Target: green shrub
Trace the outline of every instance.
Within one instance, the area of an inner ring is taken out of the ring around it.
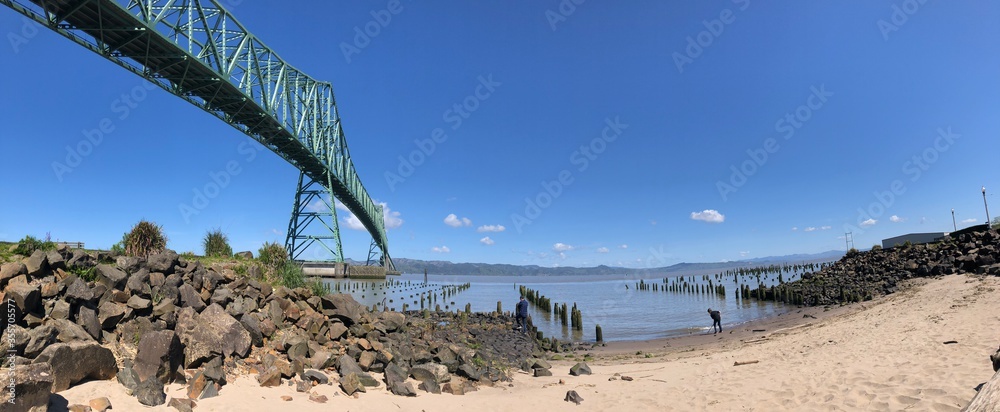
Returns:
[[[151,254],[160,253],[166,248],[167,239],[163,232],[162,227],[154,224],[145,220],[140,220],[123,239],[124,245],[124,253],[127,255],[141,257],[147,257]]]
[[[872,246],[871,250],[873,251],[877,251],[882,249],[882,246],[880,244],[876,244]]]
[[[92,267],[86,268],[79,266],[73,266],[68,268],[68,271],[76,275],[81,279],[90,282],[96,281],[98,276],[96,272],[96,267]]]
[[[288,255],[286,249],[282,246],[274,242],[267,242],[258,250],[258,261],[262,263],[265,267],[267,269],[274,271],[281,269],[283,269],[288,260]]]
[[[50,250],[54,250],[56,245],[47,239],[43,241],[32,236],[28,235],[19,241],[15,250],[14,253],[29,256],[37,250],[41,250],[45,251]]]
[[[207,257],[232,257],[232,249],[228,242],[228,237],[218,228],[207,232],[203,240],[204,254]]]

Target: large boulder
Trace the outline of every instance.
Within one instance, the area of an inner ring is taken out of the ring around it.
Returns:
[[[28,276],[35,277],[42,275],[42,273],[48,269],[48,261],[46,252],[41,250],[36,250],[24,261]]]
[[[181,307],[191,307],[197,312],[201,312],[206,306],[199,293],[190,284],[184,283],[178,289],[180,296]]]
[[[57,250],[51,250],[46,253],[46,258],[49,268],[53,270],[57,270],[59,269],[64,270],[67,268],[65,260],[61,253]]]
[[[53,391],[53,375],[51,366],[47,363],[38,363],[34,364],[23,364],[17,365],[12,369],[0,369],[0,376],[3,376],[5,381],[4,390],[0,391],[0,404],[5,406],[1,410],[13,412],[25,412],[33,410],[46,410],[50,396]]]
[[[41,294],[38,286],[32,286],[28,284],[9,284],[5,289],[5,300],[13,300],[17,310],[20,311],[18,321],[25,313],[38,313],[41,309]]]
[[[195,314],[192,308],[184,308],[179,312],[176,326],[176,330],[184,346],[185,364],[187,368],[195,367],[208,360],[215,354],[227,357],[232,356],[243,358],[249,353],[251,342],[250,334],[237,320],[225,312],[221,306],[212,304],[199,314]]]
[[[45,348],[54,343],[57,342],[58,331],[53,325],[49,324],[44,326],[29,329],[27,333],[28,335],[28,342],[24,349],[24,356],[32,359],[38,356]]]
[[[364,372],[354,359],[348,355],[345,354],[338,358],[337,363],[338,371],[341,376],[347,376],[352,374],[356,375],[359,380],[364,386],[373,387],[378,387],[379,383],[370,375]]]
[[[413,366],[410,370],[410,375],[415,379],[421,381],[426,381],[431,380],[438,384],[450,381],[451,377],[447,369],[444,365],[432,363],[426,363]]]
[[[76,317],[76,323],[80,326],[94,339],[101,339],[101,332],[102,328],[97,316],[97,311],[91,307],[81,306],[78,310]]]
[[[573,376],[588,375],[593,374],[590,368],[585,362],[579,362],[570,369],[569,373]]]
[[[120,321],[124,318],[125,314],[126,306],[122,304],[108,301],[103,304],[99,307],[98,321],[100,324],[102,329],[107,330],[114,330]]]
[[[64,297],[69,303],[78,304],[89,303],[95,301],[95,295],[92,288],[88,284],[87,282],[74,276],[71,276],[66,279],[67,285]]]
[[[99,281],[108,287],[108,289],[123,289],[128,276],[125,272],[109,264],[97,264],[96,271],[99,277]]]
[[[148,269],[152,272],[160,272],[168,275],[173,273],[173,269],[179,262],[179,256],[174,251],[166,250],[160,253],[149,255],[146,262]]]
[[[342,294],[329,294],[322,297],[321,302],[325,315],[333,317],[340,320],[348,327],[366,320],[366,316],[368,312],[367,308],[359,303],[349,294],[340,293]]]
[[[0,265],[0,286],[10,279],[20,275],[27,274],[27,269],[25,264],[21,262],[13,262]]]
[[[33,363],[50,363],[54,377],[52,388],[52,392],[58,392],[69,388],[74,384],[86,379],[106,380],[115,376],[118,370],[115,358],[110,350],[101,346],[95,342],[72,342],[68,343],[57,343],[46,348],[38,357],[34,359]]]
[[[163,383],[157,379],[152,378],[140,383],[135,390],[134,394],[140,403],[147,406],[158,406],[164,404],[166,401],[166,395]]]
[[[140,382],[155,377],[165,384],[185,379],[181,368],[184,359],[183,348],[179,339],[173,330],[164,330],[144,334],[139,341],[138,348],[134,363],[134,367]]]

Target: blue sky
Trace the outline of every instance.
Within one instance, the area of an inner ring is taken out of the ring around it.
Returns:
[[[861,249],[901,233],[952,230],[951,208],[960,228],[986,219],[980,187],[1000,215],[1000,169],[996,165],[1000,127],[1000,4],[989,2],[900,1],[800,2],[724,1],[618,2],[606,1],[414,2],[228,1],[237,18],[284,59],[315,78],[333,83],[354,163],[371,196],[390,208],[390,248],[394,257],[475,262],[571,266],[616,265],[640,267],[844,249],[847,230]],[[28,234],[107,248],[142,217],[163,225],[173,250],[200,252],[204,232],[217,227],[227,233],[235,250],[256,250],[264,241],[284,242],[297,176],[295,168],[215,118],[80,47],[5,8],[0,10],[0,63],[3,171],[0,240],[16,240]],[[109,133],[69,172],[59,173],[52,164],[67,163],[67,147],[77,147],[104,119]],[[238,169],[197,214],[184,216],[180,210],[232,163]],[[371,238],[365,232],[350,229],[349,215],[340,214],[346,256],[363,260]],[[366,40],[356,34],[368,25],[379,32]],[[448,137],[430,147],[435,128]]]

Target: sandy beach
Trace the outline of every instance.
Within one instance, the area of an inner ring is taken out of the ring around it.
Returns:
[[[833,411],[881,410],[958,411],[970,402],[977,386],[994,375],[988,357],[997,349],[1000,299],[1000,278],[954,275],[913,281],[902,291],[877,300],[829,309],[809,308],[715,335],[708,334],[645,342],[618,342],[586,352],[576,352],[577,359],[590,352],[592,375],[570,376],[568,372],[576,359],[553,360],[553,376],[536,378],[519,371],[513,381],[462,395],[418,393],[418,397],[406,398],[389,394],[383,386],[355,398],[344,395],[336,385],[315,387],[312,392],[329,397],[326,403],[311,402],[307,393],[297,393],[293,387],[260,388],[253,376],[233,377],[217,397],[199,401],[195,411],[336,410],[363,411],[439,411],[590,410]],[[86,404],[91,399],[108,395],[115,410],[175,410],[165,405],[154,408],[143,407],[114,380],[84,383],[54,396],[63,404]],[[584,400],[579,406],[563,400],[568,390],[575,390]],[[168,385],[167,398],[185,396],[181,385]],[[735,362],[755,362],[738,366]]]

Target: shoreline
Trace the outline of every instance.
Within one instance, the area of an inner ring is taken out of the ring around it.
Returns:
[[[994,375],[987,356],[995,351],[1000,315],[993,310],[1000,305],[1000,277],[963,274],[912,280],[896,293],[869,301],[831,308],[807,307],[716,335],[708,333],[644,341],[612,342],[604,346],[574,351],[574,356],[551,361],[553,376],[535,378],[522,371],[512,372],[513,380],[460,395],[418,393],[416,397],[391,396],[382,385],[355,398],[343,395],[337,384],[316,386],[312,391],[329,397],[326,403],[309,402],[308,393],[296,393],[292,385],[261,389],[251,375],[240,375],[225,386],[218,397],[200,400],[195,410],[244,411],[284,408],[307,411],[349,408],[353,411],[412,410],[444,411],[541,409],[546,410],[602,410],[625,407],[640,410],[903,410],[958,411],[975,396],[974,388]],[[116,410],[142,409],[116,381],[90,381],[55,395],[71,405],[109,394]],[[593,375],[569,376],[569,368],[587,354]],[[569,389],[577,392],[584,400],[579,406],[562,400]],[[168,396],[184,396],[178,386],[167,388]],[[164,405],[149,410],[175,410]]]

